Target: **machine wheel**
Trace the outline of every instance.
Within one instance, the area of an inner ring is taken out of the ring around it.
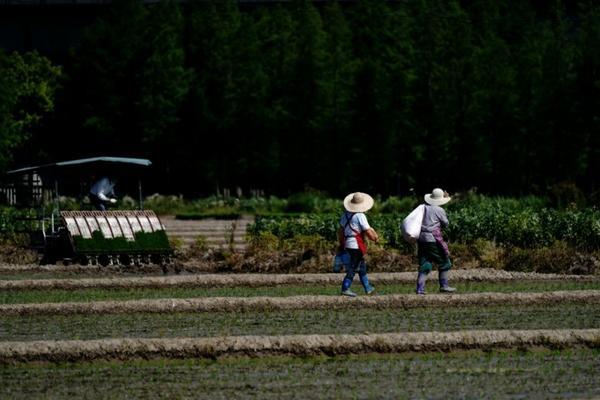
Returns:
[[[77,257],[76,262],[79,264],[84,266],[91,265],[91,259],[88,257],[84,255],[81,255]]]
[[[44,254],[41,259],[40,261],[40,265],[55,265],[57,261],[56,257],[48,254]]]
[[[97,262],[98,264],[104,267],[108,266],[110,263],[110,257],[107,255],[100,255],[99,257],[98,255]]]
[[[124,266],[128,266],[132,264],[132,258],[131,256],[126,254],[123,254],[119,256],[118,259],[119,264]]]

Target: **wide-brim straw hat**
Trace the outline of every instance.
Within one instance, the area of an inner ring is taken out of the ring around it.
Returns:
[[[451,198],[448,194],[448,193],[439,188],[435,188],[430,194],[426,194],[424,197],[425,202],[431,205],[435,205],[440,206],[447,203],[451,200]]]
[[[348,194],[343,201],[344,207],[347,211],[356,213],[359,212],[365,212],[372,208],[374,203],[374,199],[369,195],[365,193],[359,192]]]

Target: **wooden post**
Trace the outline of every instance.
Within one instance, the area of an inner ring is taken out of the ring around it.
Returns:
[[[138,179],[138,183],[139,199],[139,209],[142,210],[143,210],[143,205],[142,188],[141,179]]]

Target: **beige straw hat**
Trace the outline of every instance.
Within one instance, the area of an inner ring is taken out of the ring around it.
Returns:
[[[437,188],[433,190],[431,194],[426,194],[424,197],[425,202],[431,205],[435,205],[440,206],[447,203],[451,200],[451,198],[448,194],[448,193],[439,188]]]
[[[344,207],[347,211],[357,213],[361,212],[365,212],[372,208],[374,202],[373,198],[369,195],[365,193],[359,192],[348,194],[343,201]]]

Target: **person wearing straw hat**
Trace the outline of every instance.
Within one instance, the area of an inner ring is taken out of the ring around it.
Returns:
[[[367,275],[367,267],[364,258],[366,251],[366,239],[377,242],[379,238],[377,233],[369,224],[365,212],[372,208],[374,201],[372,197],[366,193],[357,192],[347,195],[343,202],[345,210],[340,220],[340,226],[338,230],[338,237],[340,250],[345,250],[350,256],[350,263],[347,269],[342,284],[341,294],[355,298],[356,294],[350,288],[352,284],[355,273],[358,272],[361,282],[366,294],[372,294],[375,289],[370,284]]]
[[[425,285],[427,276],[433,267],[433,263],[437,264],[439,272],[439,280],[440,292],[447,293],[456,292],[455,288],[449,286],[448,281],[449,270],[452,266],[448,247],[443,238],[441,229],[448,226],[449,222],[445,211],[441,206],[449,202],[451,198],[448,193],[439,188],[435,188],[431,193],[424,196],[425,204],[420,236],[418,240],[418,253],[419,267],[416,290],[416,294],[425,294]]]

